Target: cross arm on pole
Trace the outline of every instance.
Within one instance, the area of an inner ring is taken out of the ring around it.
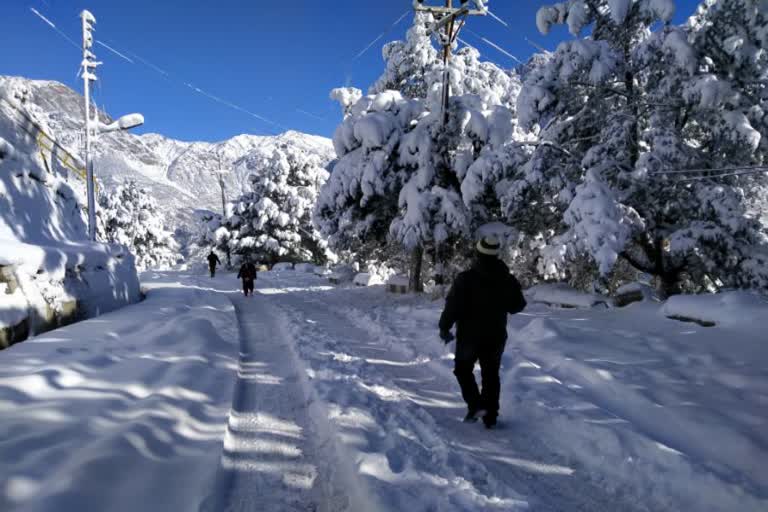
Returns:
[[[470,15],[487,15],[487,10],[483,2],[480,2],[480,5],[484,5],[482,9],[471,9],[465,5],[458,8],[424,5],[423,0],[414,0],[413,6],[416,11],[428,12],[441,15],[452,15],[460,10],[467,11],[459,15],[469,14]]]

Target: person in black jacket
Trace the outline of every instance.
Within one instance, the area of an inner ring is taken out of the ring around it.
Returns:
[[[500,382],[499,371],[507,337],[507,315],[521,312],[527,306],[519,282],[510,272],[505,263],[498,258],[501,243],[494,237],[484,237],[477,243],[477,259],[470,269],[459,274],[449,292],[439,324],[441,338],[447,343],[454,339],[450,331],[453,325],[457,325],[456,337],[457,341],[454,372],[461,388],[462,395],[469,408],[465,421],[475,421],[482,416],[486,428],[493,428],[496,424],[499,408]],[[478,388],[472,369],[479,360],[481,370],[482,382],[482,394]]]
[[[243,291],[246,298],[250,294],[252,297],[254,290],[254,282],[257,278],[257,270],[255,265],[251,262],[249,257],[246,256],[237,276],[238,278],[242,279]]]
[[[212,251],[211,251],[207,258],[209,264],[210,276],[214,279],[216,270],[217,264],[221,264],[221,262],[217,255]]]

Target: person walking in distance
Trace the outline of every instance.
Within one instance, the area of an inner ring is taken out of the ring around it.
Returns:
[[[238,278],[242,279],[243,292],[246,297],[250,294],[252,297],[254,290],[254,282],[257,278],[257,270],[255,265],[251,262],[249,257],[246,256],[237,276]]]
[[[217,255],[212,250],[207,258],[209,266],[210,274],[211,278],[215,278],[216,269],[217,265],[221,265],[221,262]]]
[[[498,258],[501,245],[497,237],[484,237],[476,245],[477,255],[472,267],[458,275],[450,290],[439,322],[440,336],[446,344],[453,340],[452,327],[457,324],[456,335],[455,374],[468,409],[465,421],[474,422],[481,417],[487,429],[495,427],[499,411],[500,381],[499,371],[507,337],[507,315],[521,312],[527,306],[519,282],[511,274],[506,264]],[[482,393],[478,388],[473,372],[475,364],[479,361],[481,370]]]

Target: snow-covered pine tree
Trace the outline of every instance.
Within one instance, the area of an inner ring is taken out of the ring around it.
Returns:
[[[698,16],[710,16],[683,29],[665,26],[652,33],[655,22],[668,22],[675,9],[670,0],[598,1],[573,0],[539,10],[539,28],[546,33],[551,23],[566,23],[575,35],[591,24],[591,37],[561,44],[550,62],[529,74],[520,97],[520,115],[525,125],[541,127],[541,141],[526,169],[549,187],[548,196],[556,198],[550,210],[561,212],[566,229],[552,222],[550,236],[541,250],[543,269],[558,275],[580,254],[587,254],[596,262],[596,273],[607,276],[620,257],[640,271],[655,275],[663,292],[674,293],[686,279],[695,288],[711,281],[732,285],[760,282],[764,277],[743,274],[737,268],[758,268],[762,249],[747,250],[747,246],[761,245],[765,235],[750,208],[749,198],[761,189],[761,177],[733,177],[712,180],[680,181],[682,175],[658,174],[665,170],[726,167],[763,161],[759,128],[751,123],[763,118],[764,81],[754,81],[755,71],[749,71],[753,86],[738,83],[745,66],[722,48],[759,48],[759,31],[748,27],[761,26],[759,1],[709,2]],[[724,33],[719,37],[701,32],[719,26]],[[746,50],[746,54],[759,59],[765,53]]]
[[[641,226],[636,212],[622,204],[607,181],[620,181],[633,171],[639,157],[641,108],[637,77],[640,70],[633,58],[633,49],[647,38],[653,23],[670,21],[675,8],[670,0],[570,0],[540,9],[536,24],[545,35],[554,23],[567,24],[572,34],[577,35],[587,26],[591,26],[591,37],[562,43],[549,61],[528,74],[518,104],[521,122],[527,127],[538,127],[540,139],[531,160],[524,168],[524,176],[511,187],[506,201],[509,217],[516,225],[531,213],[521,209],[535,201],[540,218],[522,224],[531,237],[540,237],[539,270],[546,276],[564,278],[570,261],[575,260],[578,253],[585,251],[596,260],[599,271],[604,275],[611,270],[631,234]]]
[[[764,200],[768,191],[768,176],[764,173],[752,174],[727,170],[766,164],[767,144],[768,55],[764,49],[768,32],[768,5],[748,0],[726,0],[721,2],[705,1],[685,27],[661,29],[638,50],[638,60],[647,65],[641,79],[647,95],[647,121],[636,177],[622,201],[637,210],[647,226],[641,236],[634,236],[625,253],[637,267],[661,276],[667,292],[720,287],[768,287],[768,248],[765,222],[760,220],[766,206]],[[666,172],[687,169],[727,169],[723,171],[662,174]]]
[[[385,44],[382,50],[382,55],[385,62],[385,70],[376,82],[369,88],[369,94],[374,95],[385,91],[394,90],[400,92],[402,96],[412,99],[427,97],[430,87],[427,77],[442,68],[438,52],[433,45],[427,29],[434,21],[432,15],[424,12],[417,12],[404,41],[395,41]]]
[[[312,224],[311,216],[320,188],[329,177],[319,157],[294,146],[282,145],[269,156],[258,153],[252,154],[239,164],[245,166],[246,172],[250,172],[252,191],[243,195],[233,205],[232,214],[223,225],[232,235],[228,245],[234,254],[248,254],[260,260],[273,264],[282,259],[323,263],[334,257],[327,244]]]
[[[198,259],[202,260],[207,255],[210,250],[217,250],[221,254],[226,254],[229,249],[233,234],[232,226],[223,218],[221,214],[208,210],[196,210],[194,215],[198,230],[194,240],[194,244],[198,249]]]
[[[97,225],[99,238],[106,242],[125,245],[135,256],[137,269],[141,271],[148,269],[166,269],[179,262],[178,247],[170,232],[164,228],[162,217],[155,200],[132,180],[127,180],[111,192],[101,194],[99,198],[98,218]]]
[[[449,64],[452,95],[448,124],[443,126],[440,112],[443,66],[424,30],[425,18],[418,14],[405,43],[390,43],[384,52],[387,69],[382,77],[371,89],[371,94],[350,105],[350,100],[359,96],[347,89],[334,91],[331,96],[341,101],[346,117],[335,133],[334,142],[339,157],[327,186],[322,191],[316,212],[316,221],[335,247],[371,254],[393,241],[414,255],[412,273],[414,289],[422,286],[418,273],[423,252],[431,253],[436,263],[449,257],[456,242],[471,238],[473,225],[487,222],[493,208],[479,206],[504,168],[492,152],[497,151],[517,133],[513,109],[520,84],[518,76],[479,59],[479,51],[469,47],[460,49]],[[404,92],[383,90],[384,87],[401,87]],[[470,171],[470,166],[483,155],[484,160]],[[466,177],[466,200],[461,188]]]

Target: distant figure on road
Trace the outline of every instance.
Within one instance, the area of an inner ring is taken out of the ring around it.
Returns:
[[[477,254],[476,260],[470,269],[459,274],[449,292],[439,324],[441,338],[447,344],[454,338],[450,330],[457,323],[457,340],[454,371],[468,409],[465,421],[474,422],[481,416],[487,429],[495,427],[499,409],[500,383],[499,371],[507,337],[507,315],[521,312],[527,306],[519,282],[511,275],[508,267],[498,257],[501,244],[496,237],[484,237],[476,244]],[[472,369],[479,360],[482,378],[482,394],[478,388]]]
[[[242,279],[243,289],[244,294],[247,298],[249,294],[253,295],[254,289],[254,282],[257,278],[257,270],[255,265],[251,262],[249,257],[246,256],[238,274],[238,278]]]
[[[207,258],[209,265],[210,274],[211,278],[215,278],[216,267],[221,264],[221,262],[217,255],[212,251],[211,251]]]

